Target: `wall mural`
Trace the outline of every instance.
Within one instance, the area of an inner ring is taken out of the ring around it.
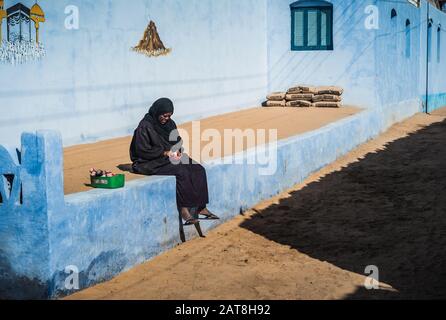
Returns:
[[[159,35],[157,31],[157,27],[153,21],[150,22],[145,31],[143,37],[137,46],[132,49],[139,53],[144,54],[150,57],[156,57],[169,54],[172,50],[170,48],[166,48],[161,40]]]
[[[39,40],[39,32],[40,24],[45,22],[45,15],[42,9],[37,2],[30,8],[27,7],[21,3],[17,3],[4,10],[6,0],[0,0],[0,62],[14,64],[20,64],[41,59],[45,54],[45,50],[43,45]],[[2,28],[3,20],[6,20],[6,38],[4,37]],[[34,33],[32,29],[32,23],[34,23]]]

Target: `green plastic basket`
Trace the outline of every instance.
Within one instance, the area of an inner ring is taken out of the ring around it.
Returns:
[[[125,186],[125,175],[123,174],[119,174],[112,177],[91,177],[91,186],[95,188],[111,189],[115,189],[122,188]]]

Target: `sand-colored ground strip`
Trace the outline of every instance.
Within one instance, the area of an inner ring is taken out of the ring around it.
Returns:
[[[201,133],[207,129],[217,130],[223,138],[225,129],[239,129],[243,130],[250,129],[256,130],[263,129],[277,129],[277,139],[282,139],[320,128],[328,124],[360,112],[359,108],[350,107],[338,108],[256,108],[210,117],[199,122]],[[110,170],[116,173],[124,173],[128,181],[144,177],[119,170],[118,165],[130,163],[129,152],[131,137],[125,137],[91,144],[80,145],[66,148],[64,152],[64,194],[71,194],[91,190],[91,188],[85,185],[89,183],[89,169],[93,167],[105,170]],[[200,145],[200,151],[207,142],[192,134],[192,122],[178,126],[189,134],[188,143],[191,151],[195,146]],[[223,143],[220,153],[216,152],[216,156],[225,156],[241,151],[253,146],[246,143],[240,148],[236,148],[234,141],[234,148],[225,151]],[[203,155],[201,159],[194,158],[198,161],[205,161],[212,157],[212,153],[210,158]],[[135,127],[139,124],[135,123]]]

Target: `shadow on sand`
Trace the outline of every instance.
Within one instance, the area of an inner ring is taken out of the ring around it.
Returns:
[[[340,268],[363,275],[367,265],[376,265],[379,269],[380,281],[393,287],[397,292],[360,288],[345,299],[446,299],[446,121],[422,129],[417,132],[388,144],[384,150],[368,154],[361,160],[322,178],[291,194],[290,198],[284,199],[277,205],[273,205],[255,215],[240,226],[278,243],[287,245],[318,260],[326,261]]]

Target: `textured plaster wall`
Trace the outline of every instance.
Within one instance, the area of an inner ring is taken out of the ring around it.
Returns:
[[[8,298],[51,298],[71,293],[65,288],[66,266],[75,266],[79,272],[80,287],[84,288],[108,279],[167,250],[179,242],[178,217],[175,206],[175,178],[151,177],[128,183],[127,188],[111,191],[97,190],[63,197],[63,141],[72,139],[81,132],[91,132],[91,136],[107,131],[97,120],[89,117],[89,113],[110,108],[104,101],[114,101],[118,107],[135,97],[145,101],[141,106],[124,110],[120,107],[104,112],[113,119],[123,119],[129,124],[138,119],[147,102],[155,95],[179,92],[203,97],[199,87],[220,93],[255,85],[263,88],[257,94],[264,96],[267,77],[270,89],[280,89],[294,83],[306,81],[316,84],[336,83],[346,87],[346,102],[363,106],[366,110],[356,115],[311,132],[280,141],[277,150],[277,171],[271,175],[263,176],[259,174],[260,165],[241,164],[237,165],[207,164],[211,205],[210,209],[220,214],[224,222],[247,208],[286,189],[360,144],[374,137],[394,123],[421,111],[426,93],[426,83],[420,80],[426,75],[426,29],[427,7],[424,1],[420,10],[401,2],[396,7],[398,14],[395,25],[385,20],[391,9],[390,3],[375,1],[383,15],[380,30],[364,31],[358,1],[334,1],[336,21],[335,51],[328,53],[297,53],[288,51],[289,4],[282,0],[265,2],[265,6],[254,6],[260,1],[240,1],[240,7],[229,1],[189,1],[193,8],[185,8],[186,2],[168,1],[162,15],[156,19],[160,26],[167,22],[168,11],[190,13],[195,20],[178,16],[178,23],[190,41],[200,42],[205,51],[217,54],[220,48],[227,55],[209,63],[195,46],[179,46],[172,30],[161,31],[167,45],[183,54],[162,60],[151,60],[122,48],[113,60],[106,55],[108,51],[98,44],[114,39],[108,46],[115,48],[117,41],[125,42],[126,49],[138,39],[146,21],[139,21],[140,27],[133,27],[136,22],[124,18],[106,36],[103,31],[115,17],[128,14],[124,1],[99,1],[87,6],[90,10],[86,17],[86,25],[99,12],[107,13],[75,36],[82,49],[79,53],[72,43],[61,49],[56,44],[66,42],[71,35],[61,35],[57,25],[63,22],[60,18],[46,25],[55,39],[46,41],[50,49],[72,52],[70,57],[65,55],[49,56],[36,65],[14,67],[1,65],[1,102],[9,101],[17,112],[13,120],[7,120],[13,113],[3,113],[0,138],[11,143],[11,136],[32,129],[21,136],[20,153],[13,147],[0,147],[0,187],[3,201],[0,206],[0,296]],[[429,64],[429,110],[443,105],[446,91],[441,76],[445,63]],[[196,117],[223,110],[205,109],[207,98],[180,100],[179,117]],[[414,29],[410,59],[404,56],[404,37],[390,32],[392,27],[403,28],[406,19],[410,19]],[[207,20],[208,12],[221,11],[236,18],[243,30],[232,33],[232,26],[222,30],[223,20]],[[268,22],[259,22],[264,36],[250,37],[255,18],[237,19],[252,11],[265,18],[268,10]],[[238,37],[236,48],[206,40],[222,33],[228,38]],[[242,53],[241,41],[261,41],[264,49],[268,38],[268,51],[255,50],[257,43]],[[32,70],[40,72],[42,81],[27,82],[21,88],[16,82],[23,76],[30,77]],[[135,1],[132,8],[147,14],[156,2]],[[16,175],[11,194],[8,198],[3,175]],[[198,78],[202,74],[209,80],[173,81],[176,76],[187,77],[190,70]],[[60,1],[48,10],[49,16],[57,16],[65,1]],[[432,10],[432,20],[446,26],[443,14]],[[254,84],[246,77],[255,69],[263,74]],[[235,156],[238,160],[257,156],[255,149]],[[101,53],[104,59],[88,62],[89,52]],[[117,80],[132,78],[125,89],[115,86]],[[34,131],[39,126],[47,126],[60,131]],[[187,51],[191,63],[182,67],[183,56]],[[203,226],[205,231],[216,226],[218,221]],[[67,63],[80,73],[61,67]],[[48,74],[43,72],[45,64],[52,65]],[[222,94],[223,100],[231,100],[235,96]],[[165,77],[161,84],[152,82],[159,77]],[[187,237],[196,236],[192,229],[188,229]],[[141,70],[136,79],[131,71]],[[130,42],[123,34],[135,36]],[[210,80],[216,73],[223,77]],[[246,99],[255,99],[252,91]],[[20,184],[24,195],[20,201]],[[46,103],[49,111],[41,111]],[[128,56],[130,62],[120,58]]]

